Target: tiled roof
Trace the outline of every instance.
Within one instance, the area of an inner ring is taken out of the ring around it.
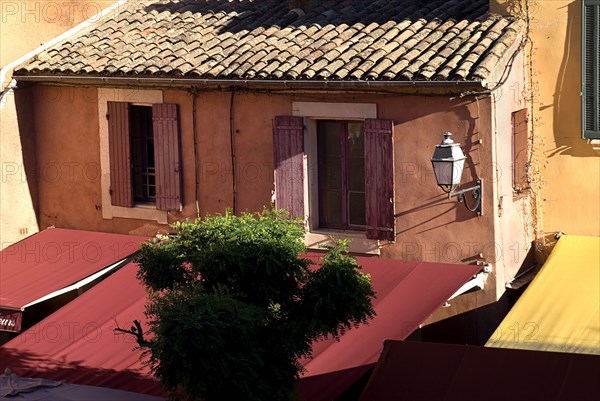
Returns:
[[[321,1],[306,13],[296,9],[291,11],[287,0],[129,0],[84,30],[42,53],[16,71],[15,75],[134,76],[250,80],[324,80],[355,81],[486,80],[523,29],[523,22],[487,14],[489,0],[367,0]]]

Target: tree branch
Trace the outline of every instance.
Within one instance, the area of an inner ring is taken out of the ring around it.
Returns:
[[[129,330],[121,328],[115,320],[117,326],[114,330],[115,332],[119,332],[131,335],[135,337],[137,342],[140,347],[146,346],[148,343],[144,338],[144,334],[142,329],[141,324],[137,319],[133,321],[134,326],[132,326]]]

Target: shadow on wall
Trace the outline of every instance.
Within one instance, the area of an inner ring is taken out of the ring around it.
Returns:
[[[581,1],[572,1],[567,7],[567,17],[566,38],[563,53],[563,57],[560,67],[554,92],[552,105],[543,105],[538,109],[541,111],[549,107],[553,107],[553,131],[556,147],[548,156],[565,155],[577,157],[597,157],[597,152],[581,138],[582,129],[581,124],[581,112],[574,113],[573,102],[581,103],[580,91],[581,81]],[[544,61],[538,61],[538,70],[540,65]],[[575,110],[580,110],[577,105]]]
[[[27,183],[32,202],[37,224],[39,227],[39,205],[38,190],[37,186],[38,182],[38,178],[36,159],[36,150],[35,146],[36,140],[35,136],[34,115],[34,107],[32,101],[34,98],[33,91],[33,87],[25,85],[24,85],[13,91],[21,146],[23,166],[18,166],[21,182],[26,181]]]

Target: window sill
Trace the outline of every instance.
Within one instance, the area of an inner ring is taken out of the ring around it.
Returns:
[[[322,230],[307,232],[305,235],[304,241],[307,248],[312,249],[322,250],[322,246],[328,245],[331,246],[336,245],[332,238],[339,239],[349,239],[349,252],[356,253],[378,255],[380,254],[379,243],[377,240],[366,239],[364,232],[356,232],[336,230],[328,230],[322,229]]]
[[[600,139],[588,139],[587,142],[589,144],[593,147],[591,148],[598,153],[600,153]]]
[[[160,224],[166,224],[168,223],[166,211],[157,210],[154,205],[137,205],[131,208],[118,206],[109,205],[108,207],[103,207],[102,210],[104,219],[120,218],[125,218],[155,221]]]

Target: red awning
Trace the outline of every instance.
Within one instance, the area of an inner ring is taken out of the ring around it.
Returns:
[[[385,344],[383,352],[361,397],[360,401],[471,401],[486,400],[490,401],[543,400],[547,401],[600,400],[600,387],[597,382],[600,375],[600,356],[579,354],[492,348],[474,346],[396,341],[390,341]]]
[[[55,228],[50,228],[33,235],[2,250],[0,256],[0,324],[0,329],[16,332],[20,331],[21,310],[62,290],[111,266],[136,252],[142,242],[149,238],[145,237]]]
[[[150,376],[148,369],[140,360],[141,352],[136,346],[135,340],[129,335],[115,334],[114,329],[118,326],[129,329],[135,319],[145,322],[146,291],[136,278],[138,265],[130,263],[82,295],[42,321],[4,345],[0,349],[0,370],[9,366],[16,375],[27,377],[39,377],[51,380],[61,380],[71,383],[112,388],[160,396],[164,394],[157,381]]]
[[[137,265],[129,264],[49,317],[0,348],[0,359],[18,375],[51,379],[96,386],[101,386],[156,395],[163,395],[157,382],[150,378],[147,368],[139,361],[140,351],[132,351],[136,343],[129,337],[115,336],[113,331],[117,324],[127,328],[135,318],[144,321],[145,290],[135,277]],[[338,342],[322,340],[314,344],[314,359],[303,361],[307,371],[299,383],[300,394],[307,400],[329,400],[340,394],[376,363],[383,346],[383,339],[405,339],[459,288],[480,270],[480,266],[408,262],[378,258],[362,258],[358,259],[365,272],[370,274],[377,294],[374,304],[377,315],[369,324],[347,331]],[[308,256],[317,262],[319,257],[315,255]]]
[[[333,400],[347,389],[376,363],[383,348],[383,341],[387,339],[403,340],[407,337],[464,284],[481,270],[481,266],[417,262],[411,262],[380,258],[359,257],[358,263],[363,267],[363,272],[370,274],[373,286],[377,293],[373,305],[377,315],[366,325],[347,331],[338,342],[331,340],[318,341],[313,346],[313,359],[302,362],[306,370],[298,384],[298,392],[305,401],[318,401]]]

